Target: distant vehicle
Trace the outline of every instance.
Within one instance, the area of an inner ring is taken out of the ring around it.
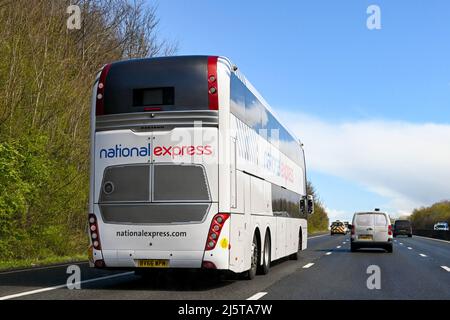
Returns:
[[[344,221],[344,224],[346,228],[346,233],[350,232],[349,231],[349,222],[348,221]]]
[[[336,221],[332,223],[330,227],[330,235],[339,234],[344,234],[344,236],[347,232],[347,228],[344,223],[339,221]]]
[[[412,237],[412,231],[411,222],[408,220],[396,220],[394,224],[393,233],[393,237],[395,237],[399,235],[407,235],[408,237]]]
[[[449,231],[449,226],[447,222],[437,222],[434,226],[434,230],[438,230]]]
[[[381,248],[391,253],[393,252],[393,243],[392,245],[393,234],[389,216],[385,213],[378,211],[372,212],[358,212],[354,214],[352,222],[350,226],[351,232],[351,251],[354,252],[361,248]]]

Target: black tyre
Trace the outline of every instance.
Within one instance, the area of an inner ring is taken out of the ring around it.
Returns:
[[[245,279],[250,280],[254,279],[256,275],[260,259],[260,250],[257,235],[255,232],[253,239],[252,246],[251,267],[248,271],[245,272]]]
[[[300,256],[300,252],[302,249],[302,231],[300,228],[299,235],[298,248],[297,252],[294,253],[289,256],[289,259],[294,260],[298,260]]]
[[[262,260],[263,258],[263,262],[262,266],[259,266],[259,273],[264,275],[269,273],[270,268],[271,254],[271,241],[270,236],[268,232],[266,232],[266,236],[265,237],[263,255]]]
[[[352,243],[351,244],[350,248],[351,246],[351,252],[355,252],[358,248],[357,246]]]
[[[412,237],[412,234],[409,234],[408,237]]]
[[[392,253],[393,251],[393,245],[391,244],[389,245],[387,245],[386,248],[385,248],[388,253]]]

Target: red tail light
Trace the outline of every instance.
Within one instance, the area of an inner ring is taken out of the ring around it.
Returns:
[[[213,250],[215,247],[219,238],[222,228],[225,223],[225,221],[229,218],[230,214],[228,213],[219,213],[214,216],[214,217],[211,223],[211,225],[208,233],[208,237],[206,243],[205,250]]]
[[[97,88],[96,103],[96,114],[97,116],[106,114],[105,113],[104,106],[104,94],[106,82],[106,78],[111,66],[111,64],[107,64],[102,69]]]
[[[218,57],[216,56],[209,56],[208,59],[207,74],[208,78],[208,93],[209,109],[212,110],[218,110],[218,96],[217,65]]]
[[[392,235],[392,227],[390,224],[388,227],[388,235]]]
[[[203,268],[208,269],[217,269],[216,265],[212,262],[208,261],[203,261],[202,266]]]
[[[356,226],[352,225],[351,230],[351,235],[355,235],[355,227]]]
[[[88,216],[89,222],[89,230],[92,242],[93,247],[97,250],[101,250],[101,246],[99,232],[98,226],[96,218],[97,217],[93,214],[89,214],[89,218]]]

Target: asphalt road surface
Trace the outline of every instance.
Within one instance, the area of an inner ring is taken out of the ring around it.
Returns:
[[[81,289],[68,289],[66,285],[68,265],[47,267],[0,273],[0,300],[11,299],[177,299],[187,300],[220,299],[350,299],[450,299],[450,242],[440,241],[418,237],[408,238],[399,237],[395,238],[393,254],[374,249],[350,253],[349,236],[326,235],[309,238],[308,249],[302,252],[301,257],[298,261],[281,260],[273,263],[269,275],[257,276],[253,281],[217,277],[203,272],[181,271],[170,271],[159,274],[156,278],[143,278],[127,271],[109,271],[90,269],[86,263],[77,264],[81,270]],[[372,275],[367,273],[367,268],[372,265],[379,266],[381,289],[368,289],[367,280]]]

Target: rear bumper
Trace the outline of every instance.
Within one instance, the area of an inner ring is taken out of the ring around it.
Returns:
[[[201,268],[203,260],[204,251],[175,251],[167,252],[169,251],[131,250],[102,250],[104,262],[106,267],[117,268],[138,268],[138,260],[155,259],[169,260],[169,268]]]
[[[351,240],[351,243],[355,246],[359,247],[360,248],[384,248],[388,246],[392,245],[392,241],[381,241],[383,242],[375,241],[361,241]]]
[[[412,231],[410,230],[395,230],[393,233],[396,235],[407,235],[412,234]]]

